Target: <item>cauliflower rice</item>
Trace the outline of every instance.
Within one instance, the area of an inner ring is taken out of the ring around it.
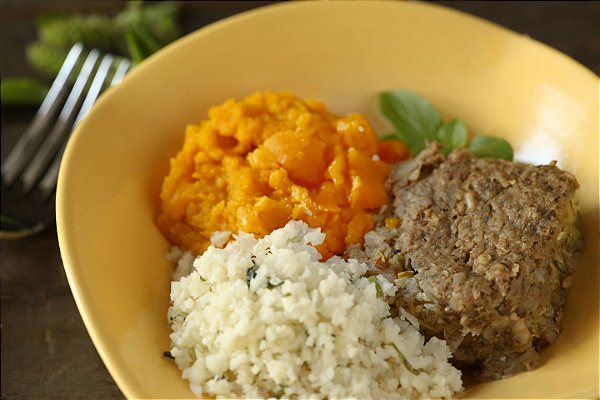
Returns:
[[[324,241],[325,235],[299,221],[292,221],[258,241],[251,234],[241,233],[224,248],[212,246],[201,256],[195,259],[189,254],[176,250],[170,255],[180,260],[171,289],[171,305],[168,314],[172,327],[170,352],[196,396],[211,395],[221,398],[376,398],[448,398],[462,390],[461,373],[448,362],[451,354],[444,340],[433,338],[426,342],[407,314],[392,318],[386,299],[395,294],[396,286],[381,276],[366,278],[367,266],[356,261],[333,257],[326,262],[320,262],[320,253],[314,248]]]

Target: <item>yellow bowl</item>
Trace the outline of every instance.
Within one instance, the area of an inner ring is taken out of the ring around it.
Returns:
[[[377,92],[393,89],[412,89],[429,99],[447,117],[461,117],[472,131],[505,137],[513,144],[518,159],[544,164],[556,159],[561,167],[574,173],[582,184],[578,194],[586,246],[574,278],[565,312],[563,332],[556,342],[543,351],[540,368],[502,381],[472,385],[467,389],[467,398],[564,397],[598,397],[598,77],[571,59],[542,44],[479,19],[438,6],[404,2],[303,2],[280,4],[245,13],[211,25],[174,43],[134,70],[120,85],[106,94],[77,129],[69,143],[61,169],[57,197],[58,232],[65,269],[78,306],[95,346],[124,395],[131,398],[170,398],[193,397],[173,362],[162,355],[169,347],[169,328],[166,315],[169,299],[170,266],[164,257],[169,245],[154,225],[161,180],[168,168],[168,161],[181,145],[186,124],[204,119],[208,108],[232,97],[240,98],[258,90],[291,90],[301,97],[322,99],[331,111],[340,114],[356,111],[366,114],[381,134],[390,128],[377,112]]]

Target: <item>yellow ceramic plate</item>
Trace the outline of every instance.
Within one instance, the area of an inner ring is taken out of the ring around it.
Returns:
[[[586,247],[574,279],[565,314],[563,335],[542,353],[543,364],[539,369],[500,381],[468,387],[467,398],[562,397],[597,397],[598,393],[598,78],[569,58],[541,44],[481,20],[445,8],[419,3],[374,2],[310,2],[281,4],[249,12],[214,24],[174,43],[133,71],[119,86],[106,94],[75,132],[64,157],[58,188],[57,215],[60,245],[67,275],[84,322],[101,356],[122,391],[129,398],[175,398],[192,396],[174,363],[161,355],[169,346],[167,317],[170,266],[163,257],[169,246],[154,224],[161,180],[168,168],[168,160],[181,145],[186,124],[204,119],[208,108],[231,97],[240,98],[257,90],[291,90],[301,97],[323,99],[331,111],[340,114],[356,111],[366,114],[383,134],[389,128],[377,113],[377,92],[401,88],[414,90],[429,99],[447,117],[462,117],[472,131],[505,137],[515,146],[517,159],[543,163],[556,159],[563,168],[575,173],[581,184],[579,197]]]

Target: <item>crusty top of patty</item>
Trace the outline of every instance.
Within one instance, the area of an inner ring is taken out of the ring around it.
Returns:
[[[395,166],[387,182],[392,201],[381,212],[377,228],[366,236],[364,254],[355,248],[348,251],[349,255],[368,260],[374,269],[394,276],[402,270],[409,271],[400,282],[398,305],[407,309],[417,317],[425,331],[447,339],[455,354],[455,358],[468,364],[481,365],[488,377],[497,378],[535,365],[537,358],[534,348],[554,341],[558,334],[562,307],[574,262],[574,255],[580,245],[580,236],[575,226],[576,216],[574,197],[578,184],[573,175],[553,165],[535,166],[495,159],[478,159],[466,150],[456,150],[447,157],[439,153],[439,146],[431,145],[416,158]],[[506,359],[498,365],[494,360],[500,357]]]

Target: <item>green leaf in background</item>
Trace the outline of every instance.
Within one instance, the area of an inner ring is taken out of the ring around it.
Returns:
[[[427,140],[434,140],[439,126],[443,123],[440,115],[436,109],[426,100],[422,97],[410,91],[393,91],[380,93],[379,102],[381,112],[390,122],[395,127],[398,139],[402,140],[407,146],[413,155],[415,155],[425,148]]]
[[[135,65],[139,64],[145,58],[145,54],[134,30],[129,31],[125,32],[125,39],[128,51],[134,64]]]
[[[513,157],[513,150],[510,144],[506,140],[490,136],[476,136],[470,143],[468,147],[471,152],[476,156],[480,158],[498,158],[512,161]]]
[[[31,66],[49,78],[54,78],[60,69],[71,47],[79,41],[87,49],[95,48],[118,57],[130,58],[136,65],[161,48],[179,37],[181,33],[178,21],[180,5],[177,1],[148,2],[138,1],[127,1],[123,10],[114,16],[94,14],[78,14],[66,12],[52,12],[41,15],[37,20],[38,40],[29,44],[26,50],[27,58]],[[48,88],[33,81],[7,82],[7,89],[3,80],[2,104],[15,104],[40,105]],[[84,60],[80,60],[75,70],[79,71]]]
[[[136,64],[179,37],[181,33],[178,22],[180,4],[175,1],[152,2],[128,1],[124,10],[115,16],[100,15],[96,14],[86,15],[70,13],[52,13],[43,15],[37,20],[38,40],[27,47],[27,56],[31,65],[39,71],[53,77],[57,74],[69,50],[75,43],[80,42],[88,49],[96,48],[104,52],[132,59]]]
[[[453,150],[457,148],[464,148],[467,142],[467,130],[465,124],[461,120],[455,119],[439,127],[436,133],[436,140],[444,145],[442,151],[446,156]]]
[[[26,53],[29,64],[38,71],[50,77],[54,77],[60,69],[65,59],[68,52],[61,48],[57,48],[42,42],[35,42],[27,45]]]
[[[24,77],[17,77],[13,78],[5,78],[1,80],[1,101],[2,105],[34,105],[36,106],[42,103],[49,89],[48,86],[36,80]]]
[[[111,18],[106,16],[98,15],[75,15],[67,16],[60,14],[38,19],[38,28],[39,38],[41,42],[56,48],[70,48],[74,43],[79,42],[83,43],[89,48],[96,48],[106,52],[111,51],[118,33]]]
[[[136,30],[136,34],[151,38],[160,47],[164,46],[179,37],[181,33],[177,23],[180,7],[178,2],[170,1],[154,2],[149,6],[140,1],[130,1],[126,4],[128,8],[115,17],[115,23],[118,29],[122,32],[126,32],[132,29]]]

